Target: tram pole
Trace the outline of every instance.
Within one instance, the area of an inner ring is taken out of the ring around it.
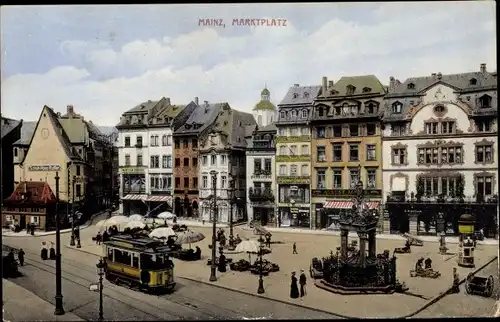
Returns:
[[[212,170],[210,173],[212,179],[213,195],[212,228],[212,253],[211,270],[211,274],[209,280],[212,282],[217,281],[216,272],[216,224],[217,208],[216,204],[217,200],[216,196],[217,172],[218,171]]]

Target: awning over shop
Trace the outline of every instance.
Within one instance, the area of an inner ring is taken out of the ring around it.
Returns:
[[[324,204],[324,208],[335,209],[350,209],[354,206],[352,201],[328,201]],[[367,206],[371,209],[375,209],[379,207],[379,202],[366,202]]]
[[[122,196],[122,200],[139,200],[146,201],[148,199],[148,195],[140,194],[129,194],[123,197]]]
[[[147,201],[152,202],[165,202],[169,204],[170,205],[172,205],[171,200],[172,202],[172,197],[170,196],[149,196],[149,199],[148,197]]]

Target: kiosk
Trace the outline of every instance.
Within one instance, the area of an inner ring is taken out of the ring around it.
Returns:
[[[475,244],[471,237],[474,232],[474,226],[475,220],[473,216],[469,214],[463,214],[459,220],[459,234],[460,232],[459,240],[459,244],[458,265],[462,267],[475,267],[474,260],[474,254]]]

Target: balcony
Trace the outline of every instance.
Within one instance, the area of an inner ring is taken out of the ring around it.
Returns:
[[[146,194],[146,188],[144,187],[145,188],[128,187],[124,187],[123,189],[123,193],[124,195],[129,194]]]
[[[135,144],[135,148],[143,148],[143,146],[142,141],[141,143],[137,143]]]
[[[264,140],[254,140],[253,143],[253,149],[275,149],[275,145],[274,141]]]
[[[249,197],[250,201],[259,202],[264,202],[268,201],[270,202],[274,202],[274,197],[273,192],[271,189],[253,188],[249,188]]]
[[[253,175],[252,173],[252,177],[264,177],[271,176],[272,174],[271,170],[269,170],[255,169]]]

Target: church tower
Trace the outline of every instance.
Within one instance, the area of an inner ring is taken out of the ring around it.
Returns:
[[[260,102],[255,105],[253,109],[253,115],[257,122],[259,128],[264,127],[276,121],[277,111],[276,107],[270,100],[270,92],[266,86],[261,93],[261,98]]]

